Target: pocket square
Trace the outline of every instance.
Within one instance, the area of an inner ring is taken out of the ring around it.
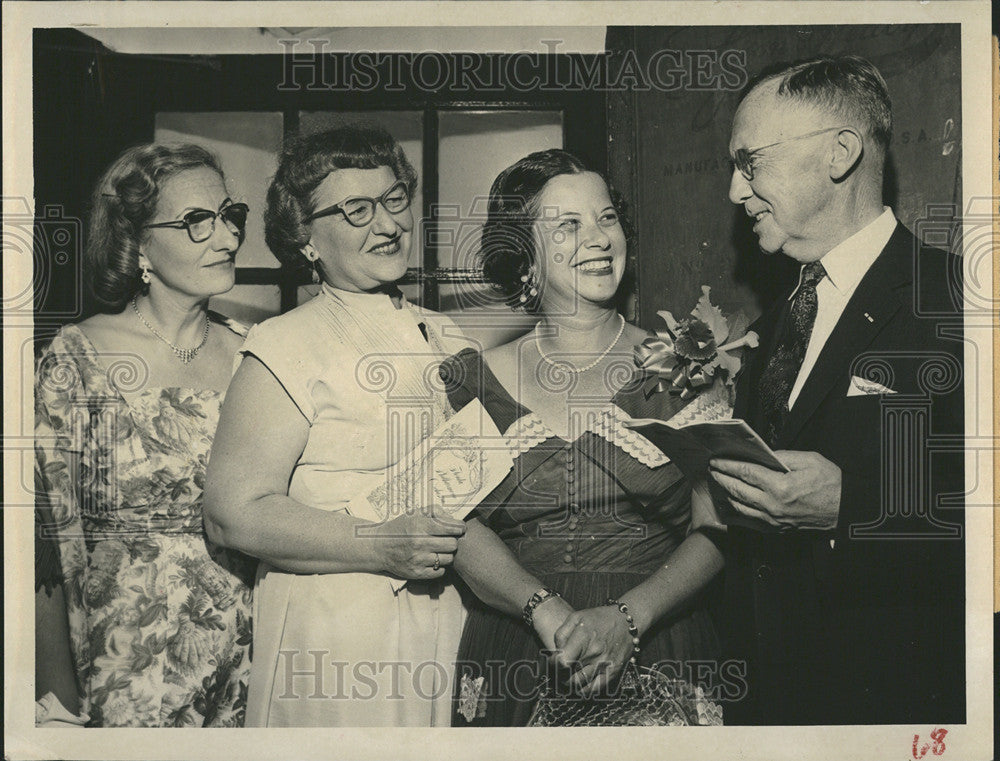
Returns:
[[[852,376],[849,388],[847,393],[847,397],[866,395],[874,395],[895,394],[895,391],[879,383],[856,376]]]

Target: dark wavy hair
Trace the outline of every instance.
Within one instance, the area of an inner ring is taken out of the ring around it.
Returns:
[[[790,62],[779,62],[767,67],[750,80],[740,96],[740,103],[755,89],[766,82],[778,80],[777,95],[820,107],[839,116],[847,122],[860,128],[872,138],[882,158],[888,151],[892,136],[892,106],[885,80],[873,64],[860,56],[822,56]]]
[[[416,189],[417,175],[398,142],[384,129],[375,125],[353,124],[288,139],[284,145],[277,170],[267,192],[267,203],[264,215],[266,244],[285,267],[294,270],[309,270],[312,264],[300,253],[311,237],[310,226],[305,220],[315,211],[314,192],[329,174],[339,169],[372,169],[389,166],[397,179],[406,182],[411,199]]]
[[[143,228],[155,215],[161,188],[166,181],[184,170],[207,167],[224,178],[218,159],[202,146],[185,143],[149,143],[128,148],[114,161],[99,180],[93,193],[87,239],[84,255],[85,276],[88,288],[103,309],[119,312],[143,287],[139,264],[140,245],[145,234]]]
[[[533,226],[539,215],[538,198],[547,183],[557,176],[592,172],[600,176],[608,187],[611,199],[618,213],[627,241],[631,242],[632,230],[623,199],[610,185],[603,173],[593,169],[572,153],[561,149],[550,149],[530,154],[502,171],[492,184],[488,204],[487,219],[483,226],[478,258],[484,277],[511,307],[522,307],[531,313],[538,309],[538,296],[520,302],[524,284],[522,279],[536,263],[537,255]]]

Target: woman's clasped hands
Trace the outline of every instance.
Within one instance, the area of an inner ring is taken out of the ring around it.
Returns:
[[[533,622],[536,632],[558,668],[568,670],[570,675],[567,681],[568,687],[586,696],[592,696],[614,683],[633,651],[633,640],[625,617],[620,610],[610,605],[575,611],[562,597],[553,597],[540,604],[534,612]]]

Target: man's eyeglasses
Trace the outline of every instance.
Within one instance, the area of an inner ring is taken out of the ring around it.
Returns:
[[[838,126],[815,131],[762,146],[752,149],[741,148],[736,150],[733,159],[734,165],[748,182],[754,180],[754,172],[753,159],[755,155],[764,150],[786,143],[812,137],[829,132],[847,129],[851,127]]]
[[[307,217],[305,221],[310,222],[318,218],[340,213],[352,226],[362,227],[370,223],[374,218],[377,204],[381,204],[390,214],[400,213],[408,208],[410,204],[409,190],[405,181],[398,181],[378,198],[358,197],[351,197],[337,204],[318,210]]]
[[[245,230],[249,209],[248,205],[243,203],[233,203],[215,212],[205,209],[195,209],[185,214],[181,220],[156,223],[144,225],[144,229],[153,228],[163,228],[186,229],[192,242],[197,243],[206,241],[214,234],[216,218],[221,218],[228,229],[233,235],[242,240]]]

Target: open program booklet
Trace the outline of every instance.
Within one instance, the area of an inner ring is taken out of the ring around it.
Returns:
[[[701,507],[692,506],[696,519],[700,513],[702,525],[724,526],[739,525],[766,531],[773,530],[769,525],[742,515],[730,504],[725,491],[709,474],[709,463],[712,458],[736,460],[757,464],[781,472],[789,472],[771,449],[744,420],[728,418],[729,411],[722,408],[718,402],[699,399],[669,421],[649,418],[629,420],[625,424],[645,437],[671,459],[695,488],[696,494],[703,496]],[[711,500],[704,494],[706,484]]]
[[[772,450],[746,422],[740,419],[732,419],[693,423],[677,426],[673,422],[654,419],[634,419],[627,422],[627,426],[642,434],[668,456],[690,480],[704,479],[708,476],[709,462],[712,458],[738,460],[757,464],[783,472],[788,472],[787,468],[779,461]]]

